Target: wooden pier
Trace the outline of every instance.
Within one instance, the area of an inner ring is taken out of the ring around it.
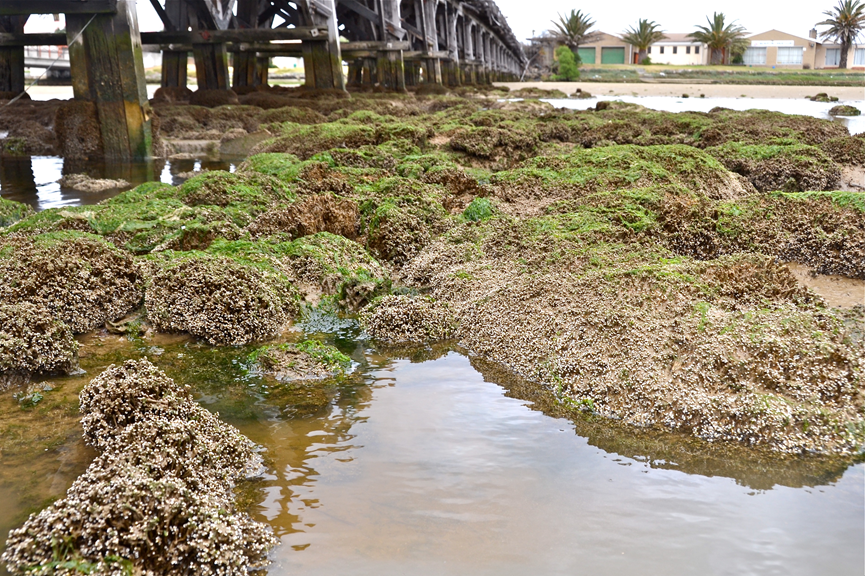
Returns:
[[[75,98],[92,101],[97,107],[106,157],[113,160],[139,160],[151,156],[150,110],[146,95],[141,45],[159,45],[163,51],[162,87],[186,87],[187,81],[186,64],[190,51],[194,57],[198,89],[248,89],[267,84],[269,58],[281,55],[303,57],[307,87],[336,90],[374,88],[400,92],[423,83],[452,86],[518,79],[526,59],[522,48],[493,0],[149,0],[165,26],[161,32],[139,33],[134,0],[1,0],[0,5],[0,92],[19,93],[24,90],[24,47],[34,45],[68,45]],[[23,29],[29,14],[66,14],[67,34],[23,34]],[[343,62],[348,64],[348,80],[343,76]],[[229,76],[229,54],[232,59],[233,74]]]

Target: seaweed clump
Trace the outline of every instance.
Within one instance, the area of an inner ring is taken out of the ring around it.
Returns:
[[[110,367],[83,389],[80,399],[86,440],[101,452],[67,492],[66,497],[30,517],[23,527],[10,532],[2,559],[12,574],[139,574],[179,576],[184,574],[243,575],[267,565],[267,551],[278,542],[269,528],[236,509],[233,486],[262,466],[254,443],[192,401],[188,391],[174,383],[145,359]]]
[[[283,344],[263,347],[253,353],[251,360],[255,362],[263,373],[272,375],[278,380],[316,380],[345,374],[351,365],[351,360],[334,347],[327,345],[315,340],[309,340],[294,344]]]
[[[28,205],[13,201],[0,197],[0,228],[8,226],[29,216],[33,213],[32,208]]]
[[[142,294],[139,279],[131,255],[115,247],[98,236],[71,231],[65,231],[27,237],[9,236],[0,243],[0,299],[5,303],[31,302],[43,307],[77,333],[83,333],[126,315],[139,304]]]
[[[746,177],[759,192],[782,190],[790,192],[812,190],[832,190],[839,180],[841,175],[838,166],[817,147],[801,145],[742,145],[735,142],[706,150],[730,170]]]

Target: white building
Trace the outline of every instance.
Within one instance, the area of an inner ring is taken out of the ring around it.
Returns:
[[[649,49],[648,54],[653,64],[688,65],[700,65],[708,63],[708,50],[706,46],[688,37],[688,33],[665,33],[667,38],[653,44]]]

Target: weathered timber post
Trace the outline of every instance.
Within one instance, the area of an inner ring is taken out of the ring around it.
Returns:
[[[198,89],[229,89],[228,76],[228,54],[224,43],[193,43],[193,49]]]
[[[161,87],[187,87],[187,74],[188,52],[184,51],[164,50],[162,56]],[[186,30],[189,24],[189,17],[187,4],[182,0],[166,0],[165,13],[173,30]]]
[[[137,22],[135,0],[117,0],[116,14],[67,14],[66,20],[74,96],[78,99],[93,101],[96,105],[106,159],[125,162],[152,158],[152,137],[149,105],[147,99],[140,35]]]
[[[234,52],[232,55],[233,67],[232,86],[236,88],[241,87],[249,87],[258,85],[260,81],[260,75],[258,69],[259,64],[257,55],[254,50],[245,50],[240,52]],[[247,24],[252,28],[258,28],[258,19],[260,11],[260,0],[237,0],[237,18],[242,22]]]
[[[453,87],[461,85],[459,67],[459,52],[457,30],[457,10],[447,3],[446,8],[447,27],[446,34],[449,60],[446,64],[445,83],[449,86]]]
[[[20,93],[25,90],[25,80],[24,75],[25,67],[24,46],[5,46],[0,48],[0,92]],[[28,19],[27,15],[15,16],[0,16],[0,32],[11,33],[23,33],[25,24]]]
[[[363,83],[363,71],[364,63],[362,59],[355,59],[348,63],[348,71],[347,86],[352,87],[360,87]]]
[[[305,5],[305,11],[312,26],[323,26],[327,28],[326,35],[320,40],[302,40],[302,49],[307,86],[322,89],[332,89],[345,90],[345,80],[343,76],[341,53],[334,0],[301,0]]]
[[[376,67],[378,74],[378,81],[381,86],[387,89],[399,92],[406,92],[405,67],[402,50],[392,49],[380,49],[380,54],[376,62]]]
[[[436,16],[437,3],[436,0],[417,0],[419,5],[419,13],[423,24],[424,44],[424,51],[425,55],[429,56],[431,52],[439,52]],[[424,83],[433,83],[441,85],[443,83],[441,63],[440,59],[436,57],[427,57],[423,59],[424,71]]]

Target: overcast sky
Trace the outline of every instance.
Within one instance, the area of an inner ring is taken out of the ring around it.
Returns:
[[[838,0],[718,0],[714,2],[671,0],[656,2],[644,0],[608,0],[600,2],[575,2],[571,0],[496,0],[518,38],[523,40],[550,28],[552,19],[573,9],[580,9],[589,14],[596,22],[596,29],[611,33],[618,34],[642,17],[658,22],[666,32],[692,32],[696,23],[705,24],[707,16],[715,10],[723,11],[730,19],[735,19],[751,33],[758,33],[774,28],[793,34],[807,37],[808,31],[817,22],[823,19],[822,12],[831,8]],[[161,23],[148,0],[138,0],[139,23],[142,31],[162,30]],[[50,16],[31,18],[27,32],[53,31],[57,25]]]

